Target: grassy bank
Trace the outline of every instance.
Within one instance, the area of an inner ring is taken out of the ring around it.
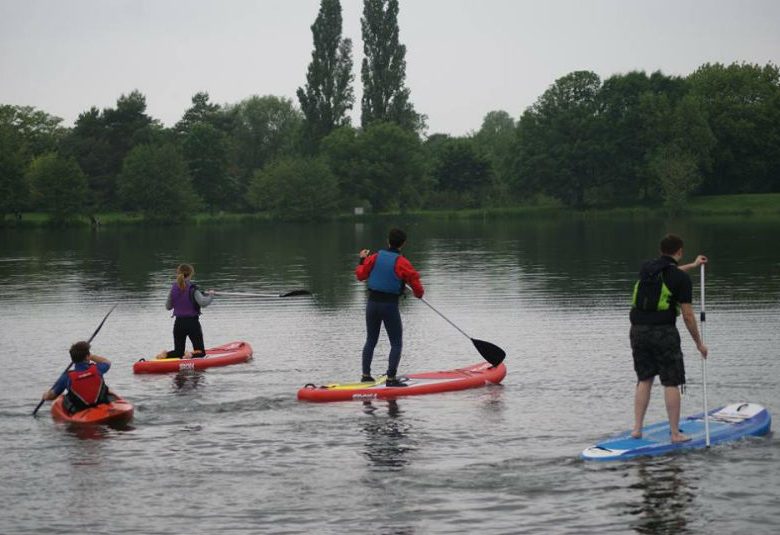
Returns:
[[[401,213],[368,214],[358,217],[364,220],[401,217],[447,219],[537,218],[548,217],[655,217],[668,215],[663,206],[651,206],[645,205],[591,208],[581,210],[566,208],[554,203],[538,205],[524,205],[495,208],[436,210],[418,210]],[[723,216],[740,217],[780,217],[780,193],[698,197],[692,199],[682,216],[705,217]],[[112,212],[86,216],[79,216],[62,223],[52,223],[48,215],[39,213],[25,213],[20,220],[7,216],[2,226],[25,228],[73,226],[80,227],[155,224],[145,221],[142,215],[134,213]],[[271,221],[271,217],[265,213],[200,213],[193,216],[190,224],[201,225],[234,224]],[[356,216],[344,213],[336,217],[340,220],[353,220]]]

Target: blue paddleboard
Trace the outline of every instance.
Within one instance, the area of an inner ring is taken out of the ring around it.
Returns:
[[[656,423],[645,427],[641,438],[632,438],[629,431],[602,441],[585,449],[580,456],[583,460],[604,461],[625,460],[642,456],[657,456],[680,450],[697,449],[706,447],[704,412],[682,419],[679,428],[692,440],[682,443],[671,443],[669,422]],[[763,436],[769,432],[771,425],[771,416],[763,406],[752,403],[735,403],[708,412],[709,416],[710,444],[716,444],[735,440],[748,436]]]

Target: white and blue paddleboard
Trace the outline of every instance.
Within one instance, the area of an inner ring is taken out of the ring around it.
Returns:
[[[686,418],[680,422],[680,430],[692,440],[681,443],[671,443],[669,421],[652,424],[642,429],[642,438],[632,438],[629,431],[602,441],[584,450],[581,455],[581,459],[595,461],[607,461],[624,460],[644,456],[656,456],[683,450],[705,448],[705,423],[703,412]],[[763,436],[769,432],[771,425],[771,416],[763,406],[752,403],[735,403],[708,412],[709,416],[710,444],[716,444],[735,440],[748,436]]]

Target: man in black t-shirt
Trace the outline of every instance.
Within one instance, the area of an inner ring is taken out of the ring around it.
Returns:
[[[664,397],[670,426],[672,442],[683,442],[691,439],[679,431],[680,405],[680,394],[679,387],[686,382],[679,333],[676,327],[676,317],[681,312],[686,326],[703,358],[707,357],[708,350],[701,339],[692,305],[692,283],[687,271],[707,262],[707,257],[698,255],[693,263],[678,266],[683,254],[683,240],[670,233],[661,240],[660,247],[661,256],[657,259],[645,262],[640,270],[639,279],[635,285],[630,316],[631,325],[630,338],[637,381],[634,404],[634,425],[631,437],[641,438],[644,417],[649,403],[654,376],[658,375],[664,388]]]

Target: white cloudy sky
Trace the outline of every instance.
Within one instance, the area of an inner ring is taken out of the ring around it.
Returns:
[[[589,69],[604,77],[633,69],[686,75],[705,62],[780,63],[780,0],[400,0],[401,41],[407,46],[407,81],[416,110],[429,116],[429,133],[444,132],[459,135],[478,129],[486,112],[502,108],[517,118],[555,79],[574,70]],[[295,98],[295,89],[304,84],[312,47],[310,28],[319,8],[319,0],[0,0],[0,104],[32,105],[63,118],[68,125],[89,106],[113,107],[118,96],[137,88],[146,95],[149,114],[170,126],[179,119],[196,91],[208,91],[214,103],[235,103],[253,94],[270,94]],[[353,116],[359,124],[359,69],[362,47],[360,36],[361,0],[342,0],[345,37],[353,38],[357,102]]]

